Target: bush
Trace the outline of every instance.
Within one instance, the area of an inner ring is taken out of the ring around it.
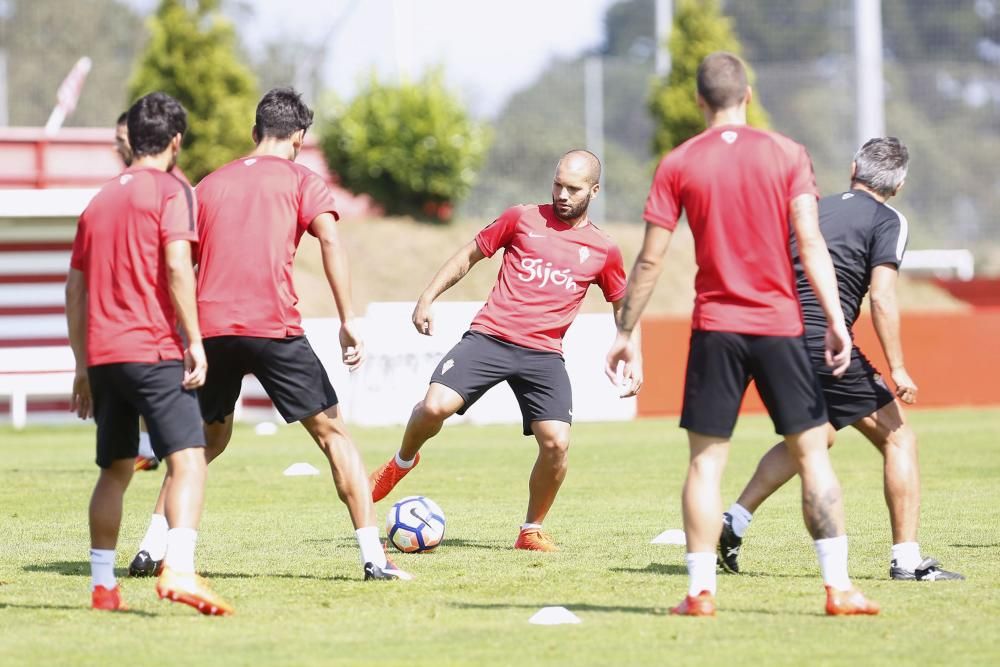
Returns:
[[[653,142],[654,154],[657,158],[705,129],[703,116],[696,103],[696,75],[698,66],[705,56],[717,51],[727,51],[738,55],[742,52],[740,42],[733,32],[730,19],[721,14],[718,0],[680,0],[677,4],[669,44],[671,59],[671,71],[667,77],[654,80],[648,104],[656,126]],[[766,112],[761,104],[758,90],[754,88],[754,95],[748,110],[748,125],[767,128],[769,123]],[[753,73],[748,64],[748,77],[753,85]]]
[[[380,84],[373,75],[366,86],[350,104],[328,117],[321,131],[321,142],[329,166],[347,189],[369,195],[390,214],[415,216],[444,222],[451,218],[454,205],[469,193],[491,140],[488,129],[470,120],[464,108],[445,88],[440,73],[436,71],[419,82],[399,85]]]

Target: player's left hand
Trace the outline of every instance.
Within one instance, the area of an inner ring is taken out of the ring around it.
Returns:
[[[348,368],[350,373],[356,371],[363,363],[365,359],[365,353],[364,344],[360,336],[356,333],[355,326],[352,321],[344,321],[341,326],[339,336],[340,344],[342,348],[342,361]]]
[[[891,376],[893,381],[896,386],[896,396],[906,404],[915,404],[917,397],[918,387],[909,375],[905,368],[901,367],[891,371]]]
[[[638,392],[642,382],[642,374],[641,361],[637,359],[637,355],[630,335],[619,331],[606,357],[605,373],[611,382],[623,390],[622,397],[633,396]],[[619,380],[618,370],[621,363],[624,363],[622,381]]]
[[[638,394],[643,382],[643,373],[642,362],[640,358],[634,358],[631,362],[627,362],[622,369],[622,380],[619,386],[621,390],[620,398],[627,398],[635,396]]]
[[[71,411],[75,412],[80,419],[87,419],[93,415],[93,408],[91,392],[88,375],[85,368],[81,371],[77,371],[74,377],[71,399]]]
[[[203,345],[200,341],[189,345],[184,354],[184,377],[182,383],[184,389],[191,390],[199,388],[204,385],[207,374],[207,360]]]
[[[841,322],[837,324],[828,324],[825,340],[825,357],[826,363],[834,377],[841,377],[847,369],[850,363],[853,344],[845,324]]]

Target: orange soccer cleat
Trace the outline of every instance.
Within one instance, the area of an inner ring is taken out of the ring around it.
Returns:
[[[129,609],[123,600],[120,587],[116,585],[110,589],[100,585],[96,585],[92,592],[92,609],[112,611],[124,611]]]
[[[826,610],[827,615],[877,615],[880,610],[878,603],[868,599],[858,590],[854,588],[843,591],[838,590],[830,586],[826,586],[827,597]]]
[[[395,463],[395,456],[371,474],[369,481],[372,492],[372,496],[373,502],[378,502],[388,495],[404,476],[417,466],[420,460],[420,455],[417,453],[410,468],[401,468]]]
[[[159,461],[154,457],[147,457],[140,455],[135,457],[134,466],[134,471],[152,471],[158,469]]]
[[[555,552],[560,551],[558,547],[549,535],[536,528],[530,528],[528,529],[522,529],[514,545],[514,549],[528,550],[544,552]]]
[[[705,617],[714,617],[716,614],[716,606],[714,596],[709,590],[703,590],[696,596],[687,595],[683,601],[678,605],[670,609],[670,615],[694,616]]]
[[[159,597],[186,604],[193,607],[203,614],[221,616],[234,614],[234,608],[211,590],[207,582],[201,577],[194,573],[178,573],[168,568],[164,568],[157,581],[156,589]]]

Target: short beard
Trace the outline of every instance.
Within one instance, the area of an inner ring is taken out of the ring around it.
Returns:
[[[582,217],[588,209],[591,198],[588,194],[587,199],[576,207],[572,208],[568,214],[563,215],[559,209],[559,204],[555,198],[552,199],[553,211],[558,218],[564,221],[573,220]]]

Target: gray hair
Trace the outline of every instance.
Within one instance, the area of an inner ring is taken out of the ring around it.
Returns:
[[[860,183],[884,197],[891,197],[896,193],[906,176],[909,158],[907,147],[897,137],[879,137],[868,140],[854,155],[855,171],[853,182]]]

